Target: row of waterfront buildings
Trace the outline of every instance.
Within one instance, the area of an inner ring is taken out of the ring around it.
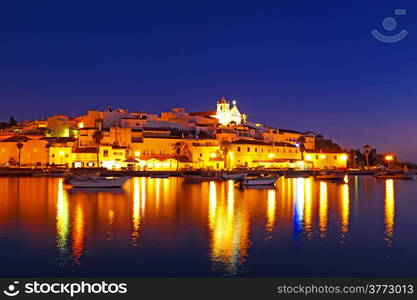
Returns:
[[[56,115],[44,120],[26,121],[0,132],[0,165],[5,166],[37,167],[54,166],[62,166],[76,168],[95,168],[147,170],[175,170],[189,168],[200,168],[217,170],[240,168],[291,168],[298,169],[321,168],[346,168],[347,155],[339,146],[315,133],[274,128],[258,123],[249,122],[245,114],[241,114],[235,103],[222,98],[218,101],[216,110],[190,113],[183,108],[175,108],[171,111],[158,114],[107,109],[103,111],[89,110],[87,114],[73,118],[62,115]]]

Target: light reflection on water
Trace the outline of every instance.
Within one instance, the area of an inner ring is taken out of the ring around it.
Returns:
[[[321,181],[319,186],[320,190],[319,203],[319,221],[320,235],[321,237],[325,237],[326,235],[328,219],[328,195],[327,182]]]
[[[280,178],[276,188],[240,190],[231,182],[205,182],[198,184],[183,183],[181,178],[132,178],[122,190],[68,190],[60,178],[0,178],[0,245],[6,261],[4,272],[12,271],[12,264],[18,264],[16,270],[22,274],[95,274],[99,272],[143,276],[175,276],[181,274],[201,276],[235,275],[261,275],[285,276],[291,268],[289,263],[302,261],[304,250],[313,255],[329,250],[327,260],[336,261],[341,254],[348,260],[350,251],[375,252],[391,248],[389,255],[395,257],[396,252],[392,252],[397,243],[406,244],[408,226],[403,227],[404,235],[393,234],[401,230],[399,225],[394,226],[394,219],[398,217],[395,186],[400,185],[405,192],[415,187],[415,182],[379,181],[373,178],[352,177],[341,183],[317,181],[312,178]],[[19,249],[24,246],[27,252],[40,253],[39,261],[29,261]],[[407,218],[417,211],[416,202],[406,202],[407,206],[403,215]],[[321,262],[311,269],[322,268],[320,274],[330,274],[334,267]],[[348,274],[359,270],[358,275],[366,274],[366,267],[359,261]],[[310,274],[309,265],[302,265],[299,275]],[[263,254],[274,252],[276,261]],[[280,261],[284,256],[289,265]],[[408,192],[402,201],[407,201]]]
[[[385,211],[384,209],[385,215],[385,239],[387,243],[388,246],[391,246],[394,232],[394,228],[395,206],[395,201],[394,180],[390,179],[389,179],[385,181]]]

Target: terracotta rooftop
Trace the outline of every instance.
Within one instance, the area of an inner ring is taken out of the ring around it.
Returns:
[[[17,135],[1,140],[0,142],[26,142],[31,139],[25,136]]]

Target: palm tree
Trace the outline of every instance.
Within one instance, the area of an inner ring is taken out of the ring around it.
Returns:
[[[296,145],[299,150],[301,154],[301,160],[304,160],[305,144],[304,146],[305,142],[305,137],[301,137],[297,139],[297,145]]]
[[[188,144],[184,142],[177,142],[173,144],[172,147],[175,157],[177,161],[177,172],[179,168],[179,163],[178,163],[181,156],[184,156],[191,159],[191,153],[188,147]]]
[[[100,158],[99,160],[100,145],[104,137],[103,132],[102,130],[98,130],[94,132],[93,137],[92,135],[95,145],[96,143],[97,149],[96,156],[97,162],[97,166],[100,167]]]
[[[22,167],[21,166],[21,150],[24,146],[24,145],[20,140],[16,145],[16,146],[18,150],[18,168]]]
[[[177,161],[177,172],[179,168],[179,158],[181,154],[181,150],[182,148],[181,142],[177,142],[172,145],[172,148],[174,152],[175,157]]]
[[[369,162],[370,146],[368,145],[366,145],[362,148],[364,149],[364,153],[366,161],[366,165],[368,169],[369,167]]]
[[[220,146],[220,151],[224,160],[224,165],[225,169],[228,169],[228,155],[230,151],[230,144],[226,141],[221,141]]]

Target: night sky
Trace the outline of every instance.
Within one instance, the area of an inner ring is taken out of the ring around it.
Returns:
[[[33,1],[1,0],[0,5],[0,119],[6,120],[13,114],[18,120],[42,118],[52,114],[81,115],[88,109],[102,109],[109,105],[134,111],[160,112],[175,107],[185,107],[189,112],[214,109],[216,100],[222,96],[237,100],[240,111],[247,114],[249,119],[276,127],[320,132],[346,148],[368,144],[381,151],[396,151],[402,160],[417,160],[417,4],[416,0],[376,1],[310,1],[131,1]],[[369,33],[374,29],[391,36],[405,28],[409,33],[404,40],[393,44],[381,43]],[[385,17],[394,17],[399,24],[391,33],[381,27]],[[395,16],[394,9],[407,9],[407,16]]]

